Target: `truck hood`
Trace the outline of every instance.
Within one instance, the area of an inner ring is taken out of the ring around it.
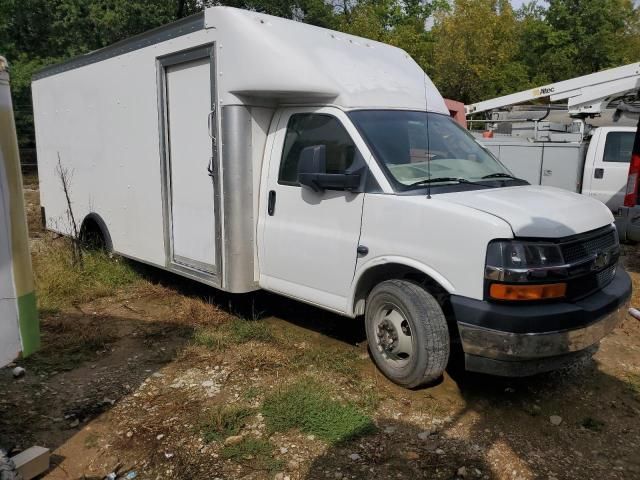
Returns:
[[[590,231],[612,223],[614,219],[609,209],[601,202],[586,196],[551,187],[532,186],[511,187],[479,190],[442,194],[440,198],[481,211],[491,214],[504,220],[510,225],[516,237],[560,238]]]

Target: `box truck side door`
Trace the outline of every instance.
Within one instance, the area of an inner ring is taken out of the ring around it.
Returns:
[[[604,203],[613,211],[617,211],[624,201],[625,190],[634,138],[634,132],[632,128],[600,127],[596,132],[591,140],[586,158],[583,193],[598,199]]]
[[[261,189],[266,208],[262,208],[263,226],[259,251],[261,287],[341,312],[346,311],[347,299],[355,269],[360,231],[364,194],[338,190],[327,190],[316,192],[299,184],[297,179],[298,163],[302,149],[317,145],[326,146],[327,173],[343,173],[351,166],[358,155],[358,150],[345,125],[346,115],[336,108],[295,108],[283,110],[277,125],[268,168],[267,187]]]
[[[210,46],[165,57],[159,61],[161,80],[161,95],[165,144],[163,153],[165,178],[164,192],[165,212],[165,241],[167,245],[167,264],[177,269],[187,269],[197,275],[209,277],[219,273],[217,234],[218,227],[215,176],[213,171],[215,151],[216,122],[212,115],[215,106],[213,50]]]

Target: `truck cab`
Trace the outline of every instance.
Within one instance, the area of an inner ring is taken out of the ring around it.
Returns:
[[[504,375],[527,375],[559,367],[574,360],[620,322],[630,294],[630,279],[618,264],[619,246],[611,212],[599,201],[562,190],[531,185],[511,175],[509,170],[479,145],[470,134],[442,112],[380,109],[348,109],[333,107],[297,107],[278,110],[271,125],[261,181],[258,245],[260,287],[353,317],[364,315],[371,354],[381,370],[395,382],[412,387],[435,380],[446,367],[452,341],[460,341],[468,370]]]
[[[609,207],[612,212],[617,212],[624,203],[629,166],[636,131],[634,127],[609,126],[594,128],[586,154],[582,184],[582,193],[599,200]]]

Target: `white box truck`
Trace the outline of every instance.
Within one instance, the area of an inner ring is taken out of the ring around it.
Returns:
[[[450,118],[442,97],[426,75],[405,51],[377,42],[248,11],[213,6],[201,14],[44,70],[34,77],[33,91],[42,204],[48,228],[68,236],[67,207],[55,170],[58,160],[72,172],[72,202],[84,236],[97,236],[114,252],[234,293],[265,289],[350,317],[364,316],[371,355],[383,373],[399,384],[412,388],[438,378],[446,368],[452,342],[461,342],[467,369],[503,375],[525,375],[555,368],[590,350],[623,319],[631,290],[630,278],[618,264],[619,248],[611,212],[599,201],[559,189],[531,186],[517,179]]]

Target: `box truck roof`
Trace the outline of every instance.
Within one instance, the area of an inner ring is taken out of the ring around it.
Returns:
[[[264,14],[227,7],[210,7],[202,13],[48,68],[35,75],[35,80],[106,60],[180,36],[193,36],[193,47],[201,45],[203,40],[216,42],[218,96],[221,105],[268,103],[313,103],[332,104],[346,108],[394,108],[433,111],[448,114],[443,99],[429,78],[408,54],[401,49],[370,40]],[[199,35],[203,29],[207,36]]]

